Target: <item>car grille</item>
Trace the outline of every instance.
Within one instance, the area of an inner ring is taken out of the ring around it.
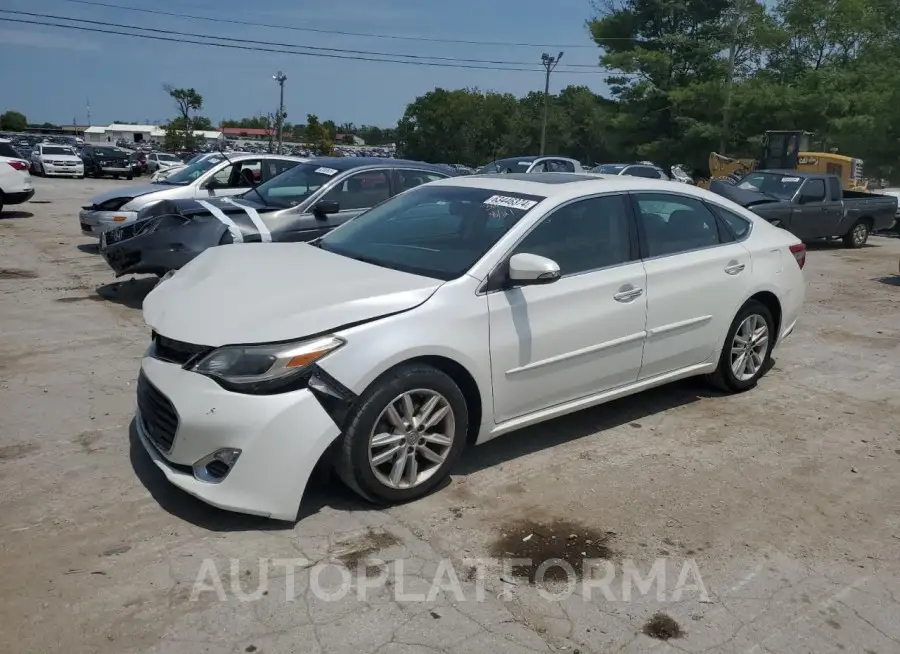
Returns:
[[[131,238],[135,235],[135,226],[132,224],[119,228],[111,229],[106,232],[106,243],[109,245]]]
[[[213,348],[206,346],[187,343],[168,338],[160,335],[154,332],[153,337],[153,342],[154,346],[153,353],[154,358],[162,360],[180,365],[184,365],[196,357],[204,354],[212,350]]]
[[[171,452],[179,422],[178,416],[173,405],[146,377],[142,371],[138,379],[137,402],[143,427],[152,441],[163,453]]]

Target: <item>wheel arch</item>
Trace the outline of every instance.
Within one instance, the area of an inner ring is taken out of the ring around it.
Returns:
[[[415,364],[422,364],[430,366],[449,376],[459,388],[465,399],[468,412],[468,427],[466,439],[466,445],[473,445],[477,440],[484,414],[484,403],[480,389],[473,374],[462,364],[447,356],[435,354],[422,354],[395,363],[378,375],[369,385],[375,384],[382,378],[400,367]]]
[[[759,302],[765,306],[769,311],[772,317],[775,322],[774,327],[775,339],[776,343],[780,334],[783,315],[782,305],[775,293],[767,290],[761,290],[749,297],[747,301],[754,300]]]

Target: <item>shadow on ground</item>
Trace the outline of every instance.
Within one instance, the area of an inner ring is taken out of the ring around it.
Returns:
[[[846,250],[850,251],[854,249],[846,247],[840,239],[833,240],[820,240],[807,242],[806,244],[809,251],[819,251],[842,250]],[[864,249],[881,247],[879,245],[868,242],[856,249]]]
[[[688,379],[517,431],[513,437],[500,437],[480,446],[467,449],[453,471],[455,475],[465,475],[498,465],[510,460],[630,423],[636,423],[658,413],[703,399],[722,395],[698,379]],[[341,511],[380,510],[378,506],[365,502],[351,491],[333,474],[327,461],[320,461],[306,489],[296,523],[278,521],[220,510],[206,504],[172,485],[147,454],[132,423],[130,430],[130,457],[132,466],[139,479],[164,510],[181,519],[211,531],[279,530],[292,529],[307,517],[315,514],[325,507]],[[448,479],[436,491],[452,482]]]
[[[900,275],[896,275],[892,276],[889,276],[876,279],[879,282],[887,285],[896,286],[900,287]]]
[[[126,281],[112,283],[100,287],[96,289],[97,294],[106,300],[112,302],[135,309],[141,309],[143,301],[147,294],[154,288],[158,281],[156,276],[138,279],[130,279]]]
[[[90,254],[99,254],[99,243],[89,243],[85,244],[81,244],[77,245],[77,249],[82,252]]]
[[[0,214],[0,220],[15,219],[22,219],[31,218],[35,215],[30,212],[26,211],[5,211]]]

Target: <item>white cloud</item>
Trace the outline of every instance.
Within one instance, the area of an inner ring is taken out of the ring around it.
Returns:
[[[62,35],[57,32],[25,31],[0,29],[0,46],[7,45],[89,52],[95,52],[102,51],[102,48],[96,41]]]

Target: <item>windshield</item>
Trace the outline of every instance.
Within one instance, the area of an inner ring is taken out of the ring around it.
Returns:
[[[245,195],[249,199],[261,196],[266,205],[286,208],[296,206],[309,197],[341,171],[312,163],[300,163],[281,174],[256,187],[254,191]]]
[[[180,159],[173,155],[169,154],[157,154],[157,159],[161,161],[169,161],[178,163],[182,163]]]
[[[318,244],[322,249],[384,267],[446,281],[457,278],[467,271],[510,229],[533,207],[545,197],[476,188],[438,185],[420,187],[406,192],[371,209],[323,237]]]
[[[223,157],[211,157],[197,162],[179,170],[168,176],[165,180],[161,180],[162,183],[170,184],[183,185],[189,184],[197,179],[206,172],[225,160]]]
[[[775,173],[755,172],[747,175],[738,182],[738,188],[757,191],[771,197],[783,200],[791,200],[802,183],[802,178],[786,173]]]
[[[47,155],[70,155],[74,156],[75,152],[71,148],[62,146],[42,146],[42,154]]]
[[[616,175],[618,174],[627,167],[625,164],[606,164],[597,166],[590,171],[596,173],[608,174],[612,174]]]
[[[208,156],[208,153],[201,153],[196,155],[186,162],[188,164],[186,165],[191,165],[203,159]]]
[[[97,147],[93,148],[94,155],[106,156],[110,156],[119,157],[124,156],[124,152],[121,149],[112,147]]]

